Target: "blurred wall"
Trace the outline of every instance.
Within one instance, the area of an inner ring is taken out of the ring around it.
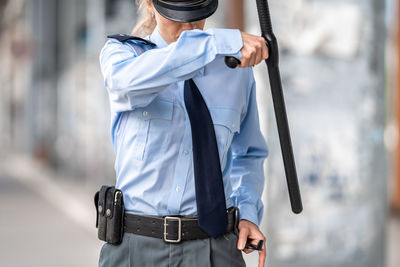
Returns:
[[[384,69],[385,19],[383,0],[276,0],[270,2],[274,28],[281,46],[281,70],[295,155],[305,208],[303,215],[292,215],[290,211],[280,150],[265,65],[261,64],[255,68],[259,109],[262,128],[270,148],[270,155],[266,163],[265,215],[262,225],[267,237],[268,266],[324,266],[379,267],[384,266],[387,170],[383,138],[386,120],[385,105]],[[108,102],[98,63],[98,56],[108,34],[124,32],[129,33],[136,20],[135,7],[132,0],[0,0],[0,67],[0,144],[2,157],[15,153],[32,156],[73,177],[91,183],[111,183],[114,179],[113,163],[114,157],[109,136],[109,118]],[[244,1],[246,31],[259,35],[255,1]],[[231,0],[223,0],[217,13],[207,22],[207,27],[223,27],[227,18],[226,11]],[[247,260],[252,267],[256,260],[254,255]]]
[[[274,115],[271,105],[268,86],[260,86],[268,83],[265,68],[258,67],[257,76],[259,100],[266,102],[262,115],[270,147],[270,155],[267,165],[267,183],[264,201],[267,205],[265,218],[263,226],[268,237],[268,266],[294,266],[319,267],[323,266],[374,267],[384,266],[385,249],[387,196],[387,164],[384,143],[384,132],[387,118],[385,114],[385,96],[388,92],[384,84],[384,56],[386,35],[384,5],[386,1],[378,0],[363,1],[351,0],[286,0],[282,1],[269,1],[275,31],[280,43],[282,76],[298,174],[302,191],[304,211],[301,215],[291,214],[286,186],[285,177]],[[247,29],[255,33],[259,32],[257,16],[247,16]],[[254,1],[247,1],[247,14],[254,13],[256,9]]]
[[[1,89],[0,94],[0,127],[5,130],[0,132],[0,143],[3,148],[2,155],[13,152],[32,156],[60,171],[65,172],[76,178],[91,183],[113,182],[115,178],[113,165],[114,157],[109,133],[110,119],[108,97],[103,83],[98,60],[99,53],[107,39],[107,34],[130,33],[137,19],[137,10],[133,0],[20,0],[4,1],[0,2],[0,9],[6,14],[1,21],[2,31],[0,36],[1,62],[5,71],[0,74]],[[226,1],[221,1],[218,13],[206,23],[208,27],[224,26]]]
[[[69,1],[57,0],[12,0],[5,6],[1,39],[2,64],[6,66],[1,78],[3,86],[0,92],[1,104],[0,125],[3,130],[0,134],[0,143],[7,149],[3,152],[15,151],[33,156],[61,171],[70,173],[80,179],[86,179],[96,183],[113,180],[113,153],[109,139],[109,124],[110,120],[108,100],[103,84],[98,61],[99,52],[106,40],[107,33],[131,32],[136,19],[136,7],[131,0],[73,0]]]

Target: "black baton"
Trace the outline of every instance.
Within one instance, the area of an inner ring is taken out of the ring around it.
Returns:
[[[267,65],[274,108],[278,131],[285,170],[292,211],[297,214],[303,210],[294,158],[290,135],[284,99],[280,74],[279,67],[279,52],[277,40],[273,32],[268,3],[268,0],[256,0],[262,35],[266,41],[267,46],[269,50],[269,57],[266,61]],[[226,57],[225,60],[226,65],[231,68],[236,68],[240,61],[233,57]]]

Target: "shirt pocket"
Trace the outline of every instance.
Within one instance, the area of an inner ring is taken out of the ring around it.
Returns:
[[[174,102],[160,99],[156,99],[147,106],[142,108],[138,108],[130,113],[125,131],[123,146],[126,146],[122,149],[128,149],[132,157],[138,160],[142,160],[147,157],[152,153],[156,153],[161,154],[169,137],[170,130],[173,112],[173,103]]]
[[[209,110],[213,121],[217,142],[219,154],[220,159],[222,168],[225,164],[226,154],[231,144],[233,136],[236,132],[240,132],[240,112],[233,109],[227,108],[214,107],[210,107]]]

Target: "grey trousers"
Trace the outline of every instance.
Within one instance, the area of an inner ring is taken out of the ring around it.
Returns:
[[[216,239],[211,238],[189,241],[185,241],[178,244],[174,244],[166,243],[160,239],[142,236],[129,233],[124,234],[123,242],[120,245],[116,246],[105,243],[101,249],[99,261],[99,267],[187,267],[244,267],[245,265],[242,254],[243,253],[236,248],[238,237],[232,232],[223,235]]]

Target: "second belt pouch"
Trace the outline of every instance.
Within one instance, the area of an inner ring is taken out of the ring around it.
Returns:
[[[96,227],[98,228],[98,238],[111,244],[117,245],[121,243],[124,234],[123,227],[124,210],[123,195],[121,191],[112,186],[102,186],[102,188],[96,193],[95,198],[95,203],[97,211]]]

